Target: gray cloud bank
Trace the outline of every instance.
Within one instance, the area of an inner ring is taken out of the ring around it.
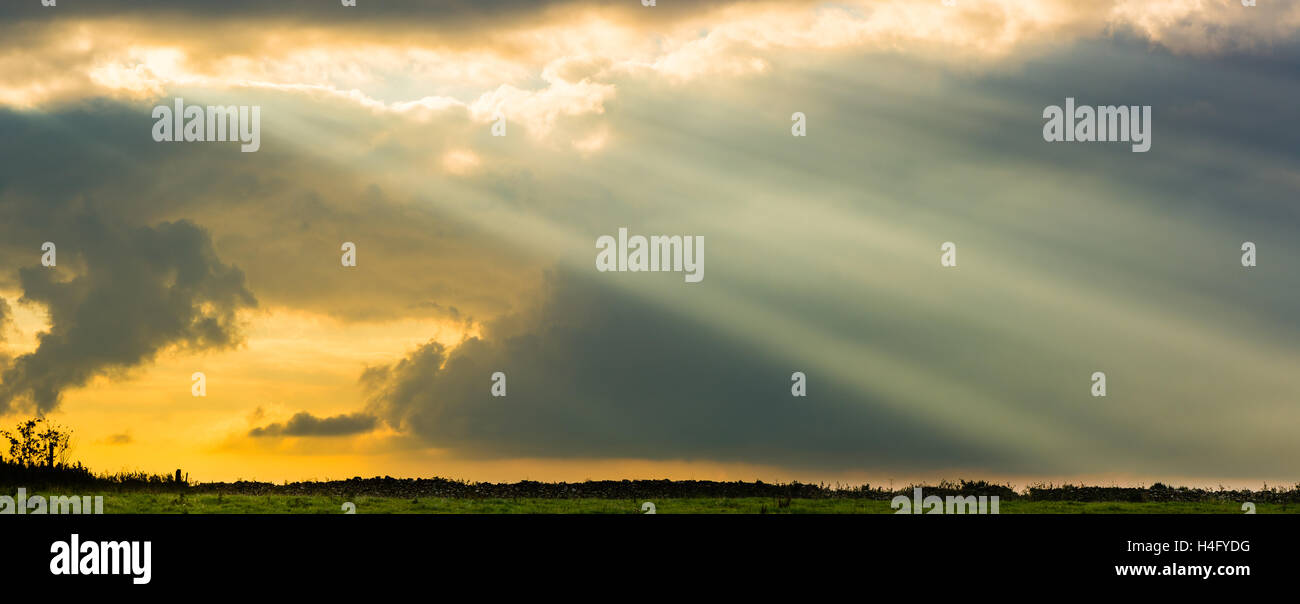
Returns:
[[[114,224],[93,213],[78,214],[47,232],[58,253],[58,263],[53,267],[27,265],[18,269],[18,280],[23,292],[22,301],[37,303],[49,311],[50,330],[40,334],[37,350],[15,357],[0,377],[0,412],[6,412],[16,400],[28,400],[40,414],[56,408],[65,389],[85,385],[92,377],[113,370],[133,367],[149,360],[165,348],[219,349],[234,345],[240,338],[235,316],[238,309],[255,306],[256,301],[244,285],[243,272],[218,260],[206,230],[186,221],[166,222],[152,226],[128,227]],[[38,247],[31,247],[33,260],[39,259]]]
[[[917,467],[936,459],[964,458],[972,463],[1022,464],[998,451],[972,448],[958,435],[943,435],[879,404],[844,384],[813,371],[807,399],[790,396],[792,367],[779,351],[756,350],[716,332],[712,327],[570,271],[560,270],[550,274],[545,302],[527,317],[510,317],[491,325],[486,337],[468,340],[450,351],[436,342],[425,344],[397,363],[368,368],[360,379],[372,399],[367,409],[398,429],[410,431],[437,447],[448,447],[470,457],[623,457],[661,459],[708,459],[845,468]],[[497,370],[506,373],[507,396],[490,395],[491,375]],[[912,445],[925,441],[924,451]]]
[[[375,428],[377,421],[374,416],[360,413],[339,415],[330,417],[317,417],[307,412],[299,412],[284,423],[274,423],[252,429],[248,436],[257,437],[303,436],[345,436],[369,432]]]

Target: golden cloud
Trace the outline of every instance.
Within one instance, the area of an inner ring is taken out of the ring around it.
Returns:
[[[576,3],[540,13],[531,21],[475,22],[455,31],[419,22],[381,24],[276,22],[237,16],[215,21],[174,17],[164,21],[127,16],[82,20],[28,21],[1,28],[10,44],[0,52],[0,104],[27,109],[92,97],[139,99],[159,97],[182,85],[210,88],[267,87],[348,99],[368,109],[421,117],[451,108],[468,107],[471,119],[482,123],[501,110],[539,136],[546,136],[559,116],[600,113],[614,94],[613,76],[644,73],[677,82],[764,72],[772,52],[837,50],[916,53],[942,61],[970,63],[1013,60],[1038,48],[1127,29],[1178,52],[1196,53],[1253,50],[1293,36],[1300,21],[1300,5],[1243,7],[1235,0],[1141,0],[1079,1],[960,0],[955,7],[912,0],[862,0],[831,5],[803,2],[734,3],[703,6],[698,10],[654,13]],[[393,86],[389,77],[399,72],[405,84]]]

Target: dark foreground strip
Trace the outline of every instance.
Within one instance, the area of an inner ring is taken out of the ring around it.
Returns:
[[[0,579],[10,594],[91,592],[104,594],[185,593],[209,590],[241,597],[278,593],[308,594],[351,587],[447,594],[448,584],[491,591],[517,589],[582,591],[582,586],[617,581],[633,591],[596,598],[607,602],[637,593],[681,587],[693,593],[704,586],[753,590],[772,586],[855,591],[905,583],[923,591],[985,586],[997,593],[1030,585],[1054,586],[1071,591],[1137,587],[1178,590],[1257,588],[1262,585],[1284,585],[1294,577],[1300,517],[1293,515],[1197,515],[775,516],[631,515],[595,516],[335,515],[206,515],[0,516]],[[69,542],[75,533],[79,542],[150,542],[151,554],[148,584],[134,584],[130,575],[52,575],[52,543]],[[1249,576],[1198,576],[1116,573],[1120,564],[1182,568],[1201,565],[1249,567]]]

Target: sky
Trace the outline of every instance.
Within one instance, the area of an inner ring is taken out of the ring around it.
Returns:
[[[330,0],[265,2],[15,0],[0,7],[0,424],[40,414],[74,430],[74,457],[98,471],[184,469],[195,480],[302,480],[384,475],[499,481],[653,478],[892,484],[943,479],[1248,486],[1295,483],[1300,469],[1300,144],[1300,2],[1216,0],[875,0],[833,2],[358,1],[354,8]],[[704,279],[692,284],[679,272],[598,271],[598,240],[623,228],[631,234],[703,237]],[[1151,107],[1150,150],[1138,154],[1126,143],[1045,141],[1045,108],[1076,104]],[[258,107],[261,147],[242,153],[239,142],[157,142],[155,108],[183,105]],[[805,374],[806,396],[793,396],[792,373]],[[955,244],[956,266],[943,266],[941,245]],[[343,242],[355,245],[355,266],[343,266]],[[506,396],[493,396],[494,373],[505,374]],[[1254,243],[1255,265],[1243,266],[1243,242]],[[1095,372],[1105,373],[1105,396],[1096,396]]]

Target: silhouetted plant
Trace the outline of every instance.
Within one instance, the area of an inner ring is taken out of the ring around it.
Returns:
[[[0,431],[0,436],[9,442],[10,462],[24,467],[39,466],[53,467],[65,464],[71,441],[72,431],[50,422],[44,416],[20,422],[14,432]]]

